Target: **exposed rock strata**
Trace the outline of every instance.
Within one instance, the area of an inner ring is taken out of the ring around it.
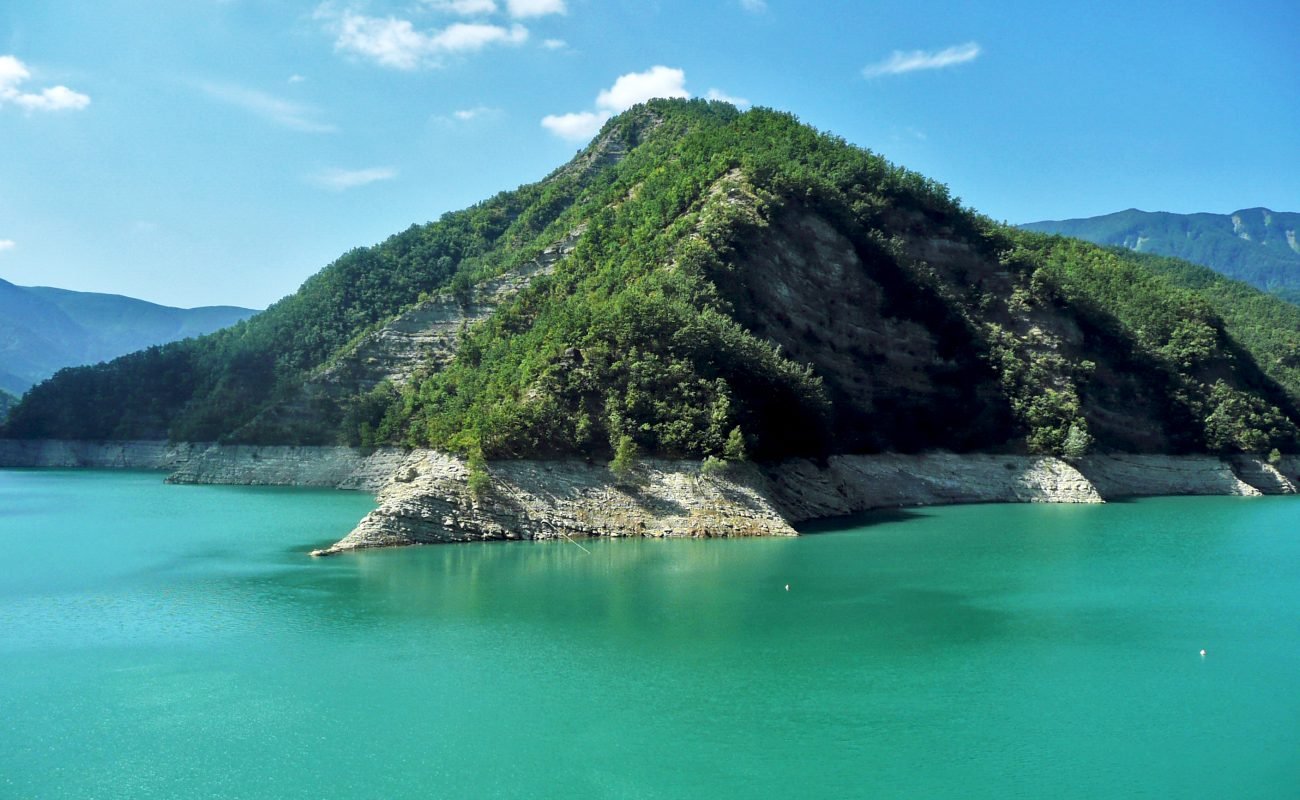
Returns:
[[[193,455],[167,478],[168,483],[194,484],[281,485],[327,487],[375,492],[387,483],[406,457],[406,451],[398,448],[381,448],[371,451],[348,447],[223,445],[210,447]]]
[[[1231,463],[1212,456],[1107,455],[1085,457],[1078,462],[1080,472],[1095,486],[1103,498],[1167,495],[1230,495],[1251,496],[1263,494],[1261,490],[1248,483],[1234,471]]]
[[[169,471],[168,483],[306,486],[328,487],[376,492],[390,481],[408,453],[398,448],[363,449],[340,447],[219,445],[207,443],[170,443],[163,441],[0,440],[0,467],[126,469]]]
[[[524,265],[458,293],[442,293],[422,301],[355,342],[330,363],[317,371],[286,399],[265,409],[235,435],[251,434],[253,439],[264,438],[254,432],[274,431],[288,441],[312,441],[301,436],[304,431],[332,430],[332,426],[324,421],[337,414],[347,399],[369,391],[384,381],[402,387],[420,370],[439,371],[452,361],[465,329],[487,318],[540,276],[553,273],[558,262],[570,255],[586,228],[580,225]]]
[[[0,467],[89,468],[155,470],[174,470],[187,462],[196,453],[207,449],[211,445],[200,443],[184,443],[174,444],[163,441],[89,441],[67,440],[22,440],[0,439]]]
[[[1252,456],[1223,460],[1208,456],[1092,456],[1074,464],[1050,457],[956,454],[836,456],[823,467],[807,460],[793,460],[763,468],[747,465],[704,476],[696,462],[654,460],[644,463],[635,486],[624,485],[604,467],[573,461],[516,461],[491,464],[492,489],[477,501],[467,490],[468,471],[460,460],[430,451],[413,451],[378,497],[379,505],[346,537],[316,556],[369,547],[500,539],[535,539],[568,536],[712,536],[791,535],[795,523],[880,508],[982,502],[1100,503],[1107,499],[1151,495],[1248,495],[1296,493],[1295,470],[1300,460],[1284,461],[1278,468]]]
[[[617,479],[607,468],[576,461],[507,461],[490,465],[491,488],[477,499],[466,489],[468,472],[461,460],[431,451],[414,451],[379,497],[379,508],[367,515],[352,533],[329,548],[313,553],[318,556],[365,547],[502,539],[539,539],[586,536],[746,536],[795,535],[794,530],[769,500],[765,478],[756,467],[746,466],[727,470],[725,477],[702,474],[698,462],[647,460],[626,480]]]
[[[172,483],[324,486],[378,492],[378,505],[347,537],[316,554],[330,554],[360,548],[442,542],[594,536],[744,536],[795,535],[793,524],[879,508],[981,502],[1093,503],[1129,496],[1295,494],[1300,480],[1300,457],[1287,457],[1274,464],[1256,457],[1120,455],[1089,456],[1071,464],[1055,458],[1005,455],[953,454],[835,456],[822,466],[803,458],[765,466],[735,465],[713,475],[703,473],[697,461],[645,460],[631,478],[618,479],[604,466],[578,461],[507,461],[490,464],[491,489],[476,499],[468,490],[468,470],[461,460],[435,451],[333,447],[216,445],[149,441],[113,442],[0,440],[0,467],[72,467],[170,470]]]
[[[983,455],[936,454],[918,455],[833,456],[824,469],[806,460],[792,460],[766,470],[772,497],[787,519],[795,522],[844,515],[876,508],[984,502],[1100,503],[1103,499],[1094,486],[1074,467],[1058,459],[1046,457]]]

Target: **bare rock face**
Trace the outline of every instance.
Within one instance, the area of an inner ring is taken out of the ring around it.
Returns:
[[[1264,492],[1245,481],[1234,471],[1231,463],[1212,456],[1112,455],[1087,456],[1078,462],[1079,471],[1093,484],[1104,498],[1168,495],[1223,495],[1256,496]]]
[[[979,454],[865,455],[832,457],[824,466],[802,458],[765,466],[733,465],[716,474],[704,474],[698,462],[655,460],[644,462],[631,478],[620,479],[604,467],[578,461],[509,461],[490,464],[491,489],[475,499],[468,489],[469,472],[462,460],[432,451],[414,451],[407,455],[378,497],[379,505],[344,540],[312,554],[327,555],[361,548],[468,541],[598,536],[680,536],[684,537],[794,535],[796,523],[881,508],[983,502],[1100,503],[1113,498],[1156,495],[1227,495],[1294,494],[1296,485],[1283,473],[1300,466],[1300,459],[1284,460],[1279,468],[1252,457],[1104,455],[1088,457],[1072,464],[1052,457]]]
[[[376,491],[387,483],[393,473],[406,457],[406,451],[399,448],[380,448],[372,450],[345,447],[307,446],[214,445],[193,454],[183,463],[177,465],[166,482],[178,484],[212,484],[309,486]]]
[[[766,497],[765,480],[755,467],[733,466],[720,475],[703,474],[698,462],[647,460],[630,476],[618,479],[607,468],[578,461],[500,461],[489,466],[491,488],[476,499],[467,489],[468,471],[462,460],[432,451],[413,451],[378,497],[379,507],[364,518],[353,532],[336,544],[312,555],[327,555],[352,549],[396,545],[508,539],[537,539],[596,536],[682,536],[686,537],[792,535],[796,533]]]
[[[804,459],[786,462],[767,470],[773,499],[789,520],[797,522],[844,515],[877,508],[983,502],[1101,503],[1103,499],[1094,486],[1075,468],[1061,460],[1047,457],[934,453],[921,455],[834,456],[823,469]]]
[[[1238,455],[1230,458],[1229,461],[1235,474],[1244,482],[1266,495],[1295,494],[1297,490],[1294,480],[1283,472],[1284,464],[1280,463],[1276,465],[1256,456]]]
[[[835,456],[822,466],[802,458],[769,465],[733,464],[710,474],[694,461],[645,460],[628,476],[617,477],[606,467],[579,460],[494,462],[487,467],[490,487],[476,496],[470,490],[469,472],[463,460],[436,451],[334,447],[212,445],[150,441],[118,442],[0,440],[0,467],[170,469],[172,483],[315,486],[378,492],[378,505],[346,538],[312,555],[328,555],[361,548],[469,541],[603,536],[716,537],[795,535],[797,523],[881,508],[984,502],[1096,503],[1132,496],[1297,494],[1300,457],[1290,456],[1273,463],[1254,456],[1093,455],[1070,463],[1051,457],[981,454],[861,455]]]
[[[200,443],[171,443],[164,441],[95,441],[73,440],[0,440],[0,467],[41,468],[81,468],[155,470],[174,470],[188,462],[197,453],[206,449],[211,445]]]

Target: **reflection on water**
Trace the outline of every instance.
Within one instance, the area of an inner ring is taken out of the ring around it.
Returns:
[[[10,564],[0,581],[0,797],[771,796],[1093,797],[1098,796],[1277,797],[1300,785],[1300,622],[1300,549],[1295,498],[1185,498],[1093,507],[975,506],[879,513],[812,527],[800,539],[585,541],[485,543],[352,553],[315,561],[304,553],[343,534],[372,504],[367,497],[342,493],[162,486],[152,474],[0,472],[0,539]]]

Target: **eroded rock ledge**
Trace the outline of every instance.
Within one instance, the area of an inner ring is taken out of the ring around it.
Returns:
[[[1250,456],[1224,460],[1208,456],[1093,456],[1074,464],[1048,457],[952,454],[837,456],[824,465],[801,459],[768,466],[736,465],[718,474],[704,474],[696,462],[647,460],[633,479],[618,479],[604,467],[571,461],[516,461],[491,464],[491,489],[476,499],[467,491],[467,469],[458,459],[427,451],[413,451],[378,497],[379,505],[347,537],[313,555],[329,555],[358,548],[496,539],[539,539],[566,536],[714,536],[793,535],[796,523],[886,507],[983,502],[1097,503],[1116,497],[1185,494],[1252,495],[1295,492],[1297,461],[1289,458],[1276,467]]]
[[[1069,463],[1055,458],[1006,455],[955,454],[835,456],[823,465],[802,459],[767,465],[741,464],[707,475],[698,462],[648,459],[631,476],[616,477],[606,467],[577,460],[495,462],[489,465],[490,488],[475,498],[468,489],[468,469],[460,459],[430,450],[360,449],[341,447],[247,446],[153,442],[0,441],[0,467],[76,467],[168,470],[170,483],[324,486],[377,492],[378,507],[338,542],[313,554],[327,555],[360,548],[448,542],[593,536],[754,536],[795,535],[795,523],[880,508],[978,502],[1096,503],[1119,497],[1186,494],[1225,495],[1295,494],[1300,483],[1300,457],[1290,456],[1275,464],[1250,456],[1095,455]]]

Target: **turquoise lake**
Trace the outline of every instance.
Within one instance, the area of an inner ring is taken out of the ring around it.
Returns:
[[[4,798],[263,798],[596,797],[1279,798],[1300,796],[1300,498],[1167,498],[1094,506],[985,505],[883,512],[816,528],[798,539],[582,541],[493,543],[364,552],[315,561],[304,554],[345,534],[374,503],[365,495],[304,490],[165,486],[158,474],[0,470],[0,795]]]

